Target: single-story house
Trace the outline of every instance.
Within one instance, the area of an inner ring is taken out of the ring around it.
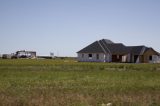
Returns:
[[[83,62],[118,62],[135,63],[159,63],[160,61],[160,53],[159,53],[153,49],[154,48],[143,46],[145,45],[139,46],[125,46],[124,44],[120,43],[115,43],[110,40],[106,39],[101,39],[103,40],[96,41],[79,51],[77,52],[78,56],[78,61]]]

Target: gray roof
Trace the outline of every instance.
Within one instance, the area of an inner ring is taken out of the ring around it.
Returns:
[[[117,54],[121,55],[122,54],[126,54],[127,53],[127,49],[126,46],[121,43],[115,43],[113,44],[107,44],[108,49],[109,49],[111,54]]]
[[[114,42],[108,39],[103,39],[99,41],[102,41],[108,44],[114,44]]]
[[[77,52],[78,53],[111,53],[112,55],[116,54],[121,55],[129,53],[136,55],[142,55],[146,50],[151,49],[147,47],[142,45],[143,46],[125,46],[124,44],[120,43],[115,43],[110,40],[106,39],[101,39],[103,40],[96,41],[88,46]]]
[[[129,52],[135,55],[140,55],[144,53],[144,51],[148,48],[144,46],[127,46],[128,52]]]
[[[104,53],[108,52],[106,53],[117,54],[123,54],[127,52],[126,47],[126,46],[121,43],[114,43],[110,40],[106,39],[101,39],[103,40],[96,41],[88,46],[77,52],[78,53]]]
[[[99,44],[99,43],[100,42],[96,41],[94,42],[81,50],[76,53],[105,53],[105,52]]]

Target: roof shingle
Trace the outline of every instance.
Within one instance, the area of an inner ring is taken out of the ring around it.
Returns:
[[[98,41],[96,41],[94,42],[81,50],[76,53],[105,53],[105,52],[99,44]]]
[[[134,55],[141,55],[148,49],[149,49],[148,47],[144,46],[125,46],[124,44],[120,43],[115,43],[110,40],[106,39],[101,39],[103,40],[95,41],[95,42],[91,44],[79,51],[76,53],[109,53],[113,55],[115,54],[118,55],[123,55],[129,53],[133,54]],[[159,54],[158,51],[157,54]]]

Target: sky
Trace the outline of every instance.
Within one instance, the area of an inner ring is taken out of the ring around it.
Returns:
[[[37,51],[37,55],[50,55],[50,52],[53,52],[55,56],[77,56],[76,52],[97,40],[103,39],[109,39],[113,41],[113,42],[122,43],[129,46],[144,45],[152,47],[160,53],[160,0],[0,0],[0,54],[9,53],[13,53],[19,50],[30,50]]]

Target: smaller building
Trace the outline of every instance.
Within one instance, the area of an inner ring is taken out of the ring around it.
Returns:
[[[17,51],[15,55],[16,58],[28,58],[32,59],[36,58],[36,52],[34,51],[30,51],[20,50],[22,51]]]
[[[2,59],[11,59],[12,57],[12,55],[10,54],[2,54]]]

